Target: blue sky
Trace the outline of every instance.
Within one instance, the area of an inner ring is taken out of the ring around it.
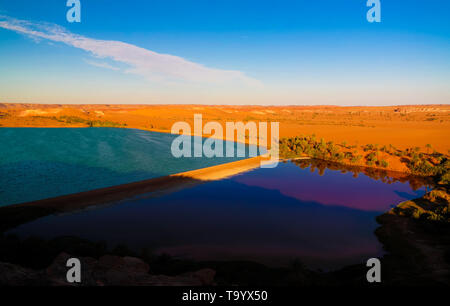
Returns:
[[[132,1],[81,0],[81,23],[67,23],[65,0],[0,0],[0,102],[57,103],[178,103],[225,104],[304,104],[373,105],[450,103],[450,1],[442,0],[415,1],[381,0],[381,23],[369,23],[366,19],[366,0],[266,1],[235,0]]]

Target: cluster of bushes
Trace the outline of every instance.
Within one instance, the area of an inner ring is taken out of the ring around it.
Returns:
[[[289,157],[300,156],[305,155],[314,158],[338,162],[342,162],[346,161],[351,164],[359,164],[363,158],[363,156],[358,154],[357,150],[341,152],[343,151],[341,149],[351,150],[357,148],[357,146],[348,146],[346,142],[342,142],[340,145],[336,145],[331,141],[325,143],[324,139],[317,140],[315,135],[310,136],[302,136],[290,138],[285,138],[280,141],[280,152],[282,156]],[[366,156],[366,165],[371,166],[378,165],[376,166],[387,168],[389,164],[383,159],[378,159],[378,151],[388,152],[388,148],[385,146],[380,149],[379,150],[378,145],[369,144],[362,147],[363,151],[367,152],[371,151]]]
[[[422,154],[413,154],[407,165],[412,174],[426,176],[435,176],[440,178],[440,180],[447,184],[450,180],[450,160],[442,154],[435,152],[429,157]]]
[[[368,145],[363,146],[364,151],[379,151],[384,152],[390,155],[393,155],[399,157],[406,157],[410,158],[411,157],[415,154],[425,154],[423,153],[419,153],[421,152],[421,148],[419,147],[415,147],[407,148],[404,150],[397,149],[396,147],[391,144],[388,146],[384,146],[378,149],[378,145],[377,145],[368,144]],[[427,154],[429,154],[429,152],[432,148],[432,146],[428,144],[426,146]]]
[[[311,136],[299,136],[291,138],[285,138],[280,140],[280,155],[287,157],[301,156],[303,155],[318,159],[342,162],[346,159],[350,162],[357,163],[362,159],[362,155],[355,155],[354,152],[342,152],[340,148],[341,147],[347,148],[346,144],[336,145],[331,141],[327,142],[323,139],[317,140],[314,134]]]
[[[415,154],[425,155],[425,152],[421,152],[421,148],[419,147],[415,147],[407,148],[404,150],[400,150],[396,148],[392,145],[389,145],[389,148],[386,148],[385,152],[391,155],[393,155],[399,157],[406,157],[411,158]],[[426,154],[428,155],[430,154],[430,150],[433,150],[433,151],[432,155],[435,154],[441,155],[432,149],[432,145],[428,144],[425,146],[426,150]],[[384,147],[380,149],[382,152]]]
[[[117,123],[118,122],[104,121],[97,120],[95,121],[88,121],[88,125],[91,127],[125,127],[127,126],[126,122],[125,124]]]
[[[96,120],[85,119],[80,117],[74,116],[64,116],[66,115],[58,117],[54,116],[49,117],[43,116],[34,116],[31,118],[36,119],[43,119],[52,120],[68,124],[82,124],[91,127],[115,127],[117,128],[122,127],[126,127],[127,125],[126,123],[122,124],[117,122],[108,121]],[[153,125],[151,125],[151,128],[153,128]]]
[[[63,122],[70,124],[75,123],[79,123],[86,124],[89,120],[84,119],[80,117],[72,116],[60,116],[58,120],[57,118],[58,121]]]
[[[366,163],[369,167],[370,166],[376,165],[380,167],[387,168],[389,164],[388,163],[388,162],[383,159],[380,159],[378,156],[378,151],[372,151],[372,152],[366,155]]]
[[[363,146],[362,147],[362,148],[364,152],[371,151],[377,151],[379,150],[378,145],[379,144],[367,144]]]
[[[420,147],[414,147],[403,150],[399,150],[392,145],[380,147],[378,144],[367,144],[360,147],[366,153],[364,157],[365,164],[370,167],[375,166],[383,168],[387,168],[389,164],[385,159],[381,158],[379,152],[393,156],[400,157],[402,162],[406,164],[412,174],[417,175],[438,177],[444,183],[450,181],[450,172],[449,174],[450,163],[448,156],[434,151],[430,155],[431,145],[426,145],[427,153],[421,152]],[[364,156],[358,155],[357,146],[349,146],[346,142],[336,145],[331,141],[327,142],[323,139],[317,140],[314,134],[310,136],[300,136],[289,138],[283,138],[280,142],[280,155],[288,158],[293,157],[306,156],[318,159],[351,164],[359,164]]]
[[[109,121],[93,120],[85,119],[80,117],[74,116],[60,116],[59,118],[53,117],[51,117],[52,119],[69,124],[79,123],[80,124],[84,124],[90,127],[124,127],[128,125],[115,122]]]

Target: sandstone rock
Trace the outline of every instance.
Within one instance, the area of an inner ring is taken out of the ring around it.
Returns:
[[[132,272],[148,273],[150,269],[149,265],[142,260],[138,258],[132,257],[124,257],[123,260],[124,260],[126,269]]]
[[[123,258],[116,256],[110,255],[107,255],[100,257],[98,264],[99,267],[112,268],[118,268],[124,265],[125,263],[123,259]]]
[[[214,278],[216,273],[214,270],[210,269],[202,269],[195,272],[188,273],[187,275],[195,279],[197,279],[199,280],[201,285],[205,286],[209,286],[214,285]]]
[[[0,286],[19,286],[42,285],[48,284],[45,281],[41,283],[40,280],[43,276],[42,273],[28,269],[15,265],[7,263],[0,263]]]
[[[66,277],[68,269],[66,265],[68,259],[73,257],[66,253],[62,253],[57,256],[52,264],[47,268],[41,271],[35,271],[11,264],[4,263],[0,263],[0,285],[40,285],[63,286],[190,286],[213,285],[214,281],[215,271],[210,269],[205,269],[177,276],[153,275],[149,274],[149,265],[140,259],[133,257],[122,257],[110,255],[105,255],[98,260],[88,257],[79,257],[81,264],[81,284],[71,284],[67,282]]]

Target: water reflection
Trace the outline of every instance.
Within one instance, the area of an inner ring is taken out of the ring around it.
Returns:
[[[357,179],[360,174],[362,174],[375,180],[379,180],[384,183],[391,184],[398,182],[403,183],[408,183],[411,189],[415,191],[423,187],[429,188],[433,186],[433,182],[432,178],[415,176],[404,173],[374,168],[356,166],[344,165],[330,161],[314,159],[310,159],[306,160],[294,160],[291,162],[303,169],[310,168],[311,173],[317,169],[319,175],[323,176],[326,169],[337,171],[344,174],[351,172],[353,177]]]
[[[432,182],[422,178],[409,176],[403,173],[359,167],[345,166],[330,162],[318,160],[296,160],[285,164],[277,169],[277,175],[266,175],[262,172],[256,171],[232,178],[237,182],[252,186],[256,186],[279,191],[283,194],[304,201],[316,201],[325,205],[335,205],[368,211],[384,212],[400,202],[422,196],[430,186]]]
[[[299,258],[310,267],[326,269],[335,268],[350,264],[364,262],[367,258],[381,255],[382,247],[373,233],[377,226],[375,219],[382,207],[387,208],[395,200],[414,197],[425,190],[420,187],[414,191],[406,181],[393,181],[389,183],[371,178],[366,173],[355,178],[352,172],[341,173],[343,169],[332,169],[310,161],[309,166],[304,161],[284,163],[273,169],[259,169],[224,180],[209,182],[157,197],[144,197],[126,200],[114,205],[67,215],[48,216],[18,227],[8,232],[22,237],[35,236],[46,239],[70,235],[96,242],[103,241],[111,248],[122,244],[134,250],[150,249],[157,254],[166,253],[175,256],[200,260],[251,260],[273,265],[287,265],[295,258]]]

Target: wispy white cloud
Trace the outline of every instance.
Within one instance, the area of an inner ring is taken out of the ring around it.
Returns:
[[[260,81],[247,76],[243,72],[232,70],[226,70],[209,68],[197,63],[186,60],[180,57],[167,54],[161,54],[153,51],[120,41],[104,40],[93,39],[72,33],[60,26],[54,24],[44,23],[35,23],[24,20],[20,20],[6,16],[0,16],[0,28],[8,29],[32,38],[36,41],[40,39],[64,43],[70,46],[84,50],[99,58],[108,58],[121,63],[129,65],[129,69],[125,70],[126,73],[131,73],[139,75],[153,81],[212,83],[220,84],[227,83],[234,83],[243,84],[249,86],[261,86]],[[105,69],[113,66],[96,63],[96,66],[102,65]]]
[[[104,68],[117,71],[121,69],[117,68],[119,67],[115,67],[109,64],[104,62],[100,62],[87,59],[84,59],[84,63],[85,62],[90,65],[101,68]]]

